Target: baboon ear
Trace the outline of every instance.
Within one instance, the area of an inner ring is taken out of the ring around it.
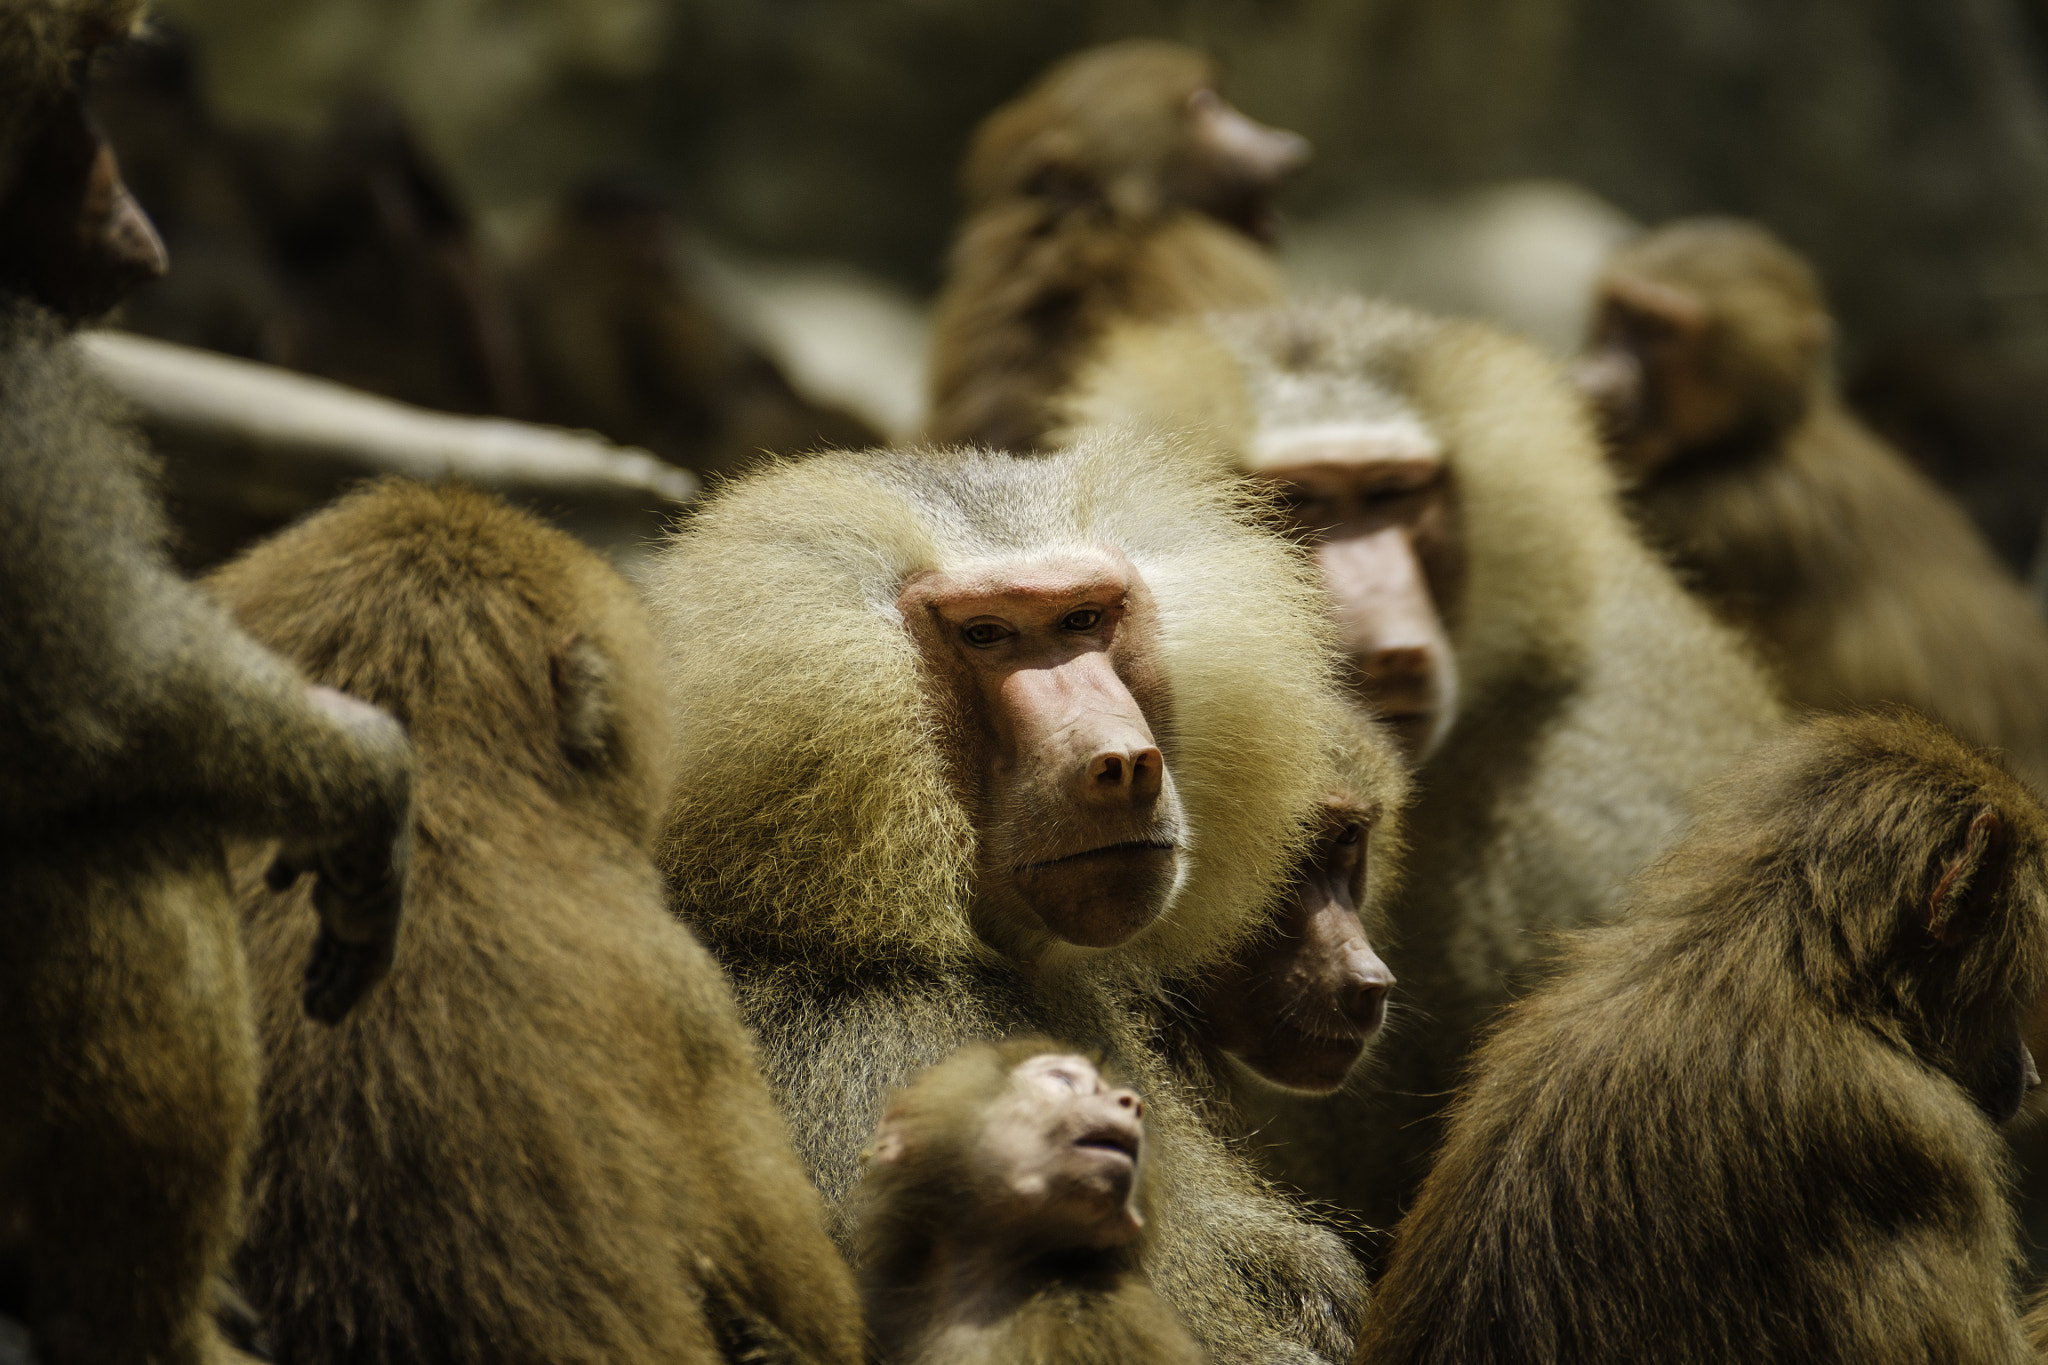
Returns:
[[[1618,272],[1608,276],[1604,285],[1608,294],[1640,318],[1651,320],[1673,334],[1688,339],[1697,337],[1707,329],[1711,316],[1704,303],[1690,291],[1631,274]]]
[[[901,1160],[908,1153],[910,1144],[904,1132],[898,1115],[894,1111],[885,1114],[874,1139],[862,1154],[865,1161],[871,1164],[893,1164]]]
[[[2003,850],[2003,826],[1996,813],[1987,807],[1975,815],[1961,839],[1960,848],[1949,858],[1928,902],[1928,927],[1935,940],[1949,946],[1959,942],[1977,927],[1996,887]]]
[[[618,720],[614,696],[614,669],[611,659],[594,641],[574,635],[551,658],[551,676],[563,750],[573,763],[583,767],[601,763],[613,749]]]

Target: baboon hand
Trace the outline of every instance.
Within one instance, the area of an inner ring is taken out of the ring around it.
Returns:
[[[328,1025],[339,1023],[391,967],[403,903],[409,859],[409,838],[398,838],[350,847],[288,847],[280,852],[265,875],[272,890],[285,890],[310,871],[316,878],[311,898],[322,925],[305,969],[303,1003],[307,1016]]]

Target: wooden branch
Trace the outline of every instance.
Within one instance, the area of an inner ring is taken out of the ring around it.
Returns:
[[[299,487],[390,472],[428,480],[451,478],[526,498],[545,496],[658,510],[688,502],[699,489],[696,476],[640,450],[618,447],[596,435],[501,419],[457,416],[418,408],[282,369],[127,333],[98,331],[80,334],[79,343],[101,377],[140,411],[144,424],[173,455],[197,450],[227,466],[216,473]]]

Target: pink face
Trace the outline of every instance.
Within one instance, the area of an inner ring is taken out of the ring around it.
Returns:
[[[1302,868],[1271,932],[1209,980],[1195,1000],[1213,1042],[1272,1083],[1298,1090],[1327,1093],[1342,1084],[1383,1022],[1386,997],[1396,981],[1364,933],[1357,910],[1365,879],[1369,820],[1359,813],[1332,808],[1324,834]]]
[[[1456,597],[1463,564],[1454,503],[1443,462],[1439,456],[1388,456],[1365,441],[1324,440],[1303,444],[1258,469],[1258,475],[1282,485],[1292,520],[1312,538],[1344,647],[1353,662],[1355,687],[1412,762],[1421,762],[1441,742],[1455,717],[1457,682],[1455,653],[1440,604]]]
[[[1178,888],[1185,828],[1173,781],[1151,723],[1166,701],[1156,664],[1154,608],[1135,567],[1113,550],[1090,550],[1053,558],[917,575],[900,591],[898,607],[945,694],[947,715],[963,719],[965,775],[978,788],[984,900],[1066,942],[1100,949],[1126,941],[1160,915]],[[984,924],[984,932],[1003,937],[1001,924]]]
[[[1013,1230],[1028,1230],[1028,1240],[1049,1249],[1108,1248],[1126,1244],[1140,1234],[1143,1223],[1134,1203],[1143,1136],[1143,1103],[1133,1090],[1110,1086],[1089,1060],[1077,1055],[1047,1053],[1026,1060],[1012,1071],[1008,1087],[986,1112],[978,1160],[992,1218]]]

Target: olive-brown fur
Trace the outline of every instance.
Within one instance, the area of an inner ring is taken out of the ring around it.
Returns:
[[[1571,943],[1558,979],[1511,1007],[1477,1055],[1441,1156],[1400,1228],[1358,1362],[1514,1362],[2020,1362],[2035,1359],[2021,1325],[2003,1143],[1974,1089],[1985,1060],[2016,1040],[2019,1017],[2048,984],[2048,822],[2036,800],[1998,764],[1922,719],[1904,713],[1813,719],[1734,770],[1705,799],[1698,824],[1636,884],[1624,917]]]
[[[389,717],[316,705],[299,674],[249,639],[170,567],[154,463],[78,358],[64,324],[10,286],[50,278],[37,261],[8,259],[0,292],[0,842],[0,1186],[0,1290],[33,1331],[42,1361],[202,1365],[236,1358],[212,1320],[213,1284],[234,1245],[243,1157],[253,1121],[258,1061],[226,873],[227,839],[288,837],[317,870],[323,916],[349,933],[348,947],[322,933],[320,964],[354,966],[306,980],[304,953],[288,967],[290,1007],[334,1015],[376,980],[398,915],[394,850],[410,791],[410,749]],[[77,109],[72,80],[91,49],[126,33],[138,16],[134,3],[9,0],[0,6],[0,213],[49,209],[59,222],[79,205],[29,201],[80,187],[18,173],[57,108]],[[338,901],[324,859],[348,847],[352,885]]]
[[[576,1362],[795,1360],[853,1365],[861,1353],[857,1302],[715,962],[666,911],[651,855],[667,768],[668,730],[645,611],[619,574],[565,535],[481,493],[391,480],[358,492],[219,569],[209,582],[250,630],[327,682],[382,703],[408,722],[420,755],[412,897],[403,953],[382,994],[339,1031],[310,1030],[290,1005],[287,973],[304,946],[297,897],[245,884],[243,905],[262,1034],[269,1058],[240,1275],[272,1326],[281,1358],[307,1362]]]
[[[952,249],[948,280],[934,308],[929,438],[1017,450],[1037,446],[1053,424],[1049,405],[1093,340],[1118,316],[1150,319],[1279,301],[1285,291],[1277,269],[1244,220],[1233,226],[1179,186],[1194,159],[1187,109],[1191,94],[1215,84],[1214,63],[1190,49],[1160,41],[1130,41],[1088,50],[1058,63],[1023,94],[990,115],[977,132],[963,174],[969,214]]]
[[[1759,641],[1792,703],[1841,710],[1891,701],[1937,717],[1974,742],[2002,747],[2037,788],[2048,781],[2048,623],[1952,499],[1846,411],[1832,376],[1826,303],[1807,263],[1761,228],[1737,220],[1698,219],[1669,224],[1616,253],[1606,275],[1676,289],[1705,313],[1684,375],[1724,416],[1677,436],[1666,458],[1635,480],[1627,496],[1647,535],[1696,591]],[[1660,420],[1653,391],[1647,424]]]

